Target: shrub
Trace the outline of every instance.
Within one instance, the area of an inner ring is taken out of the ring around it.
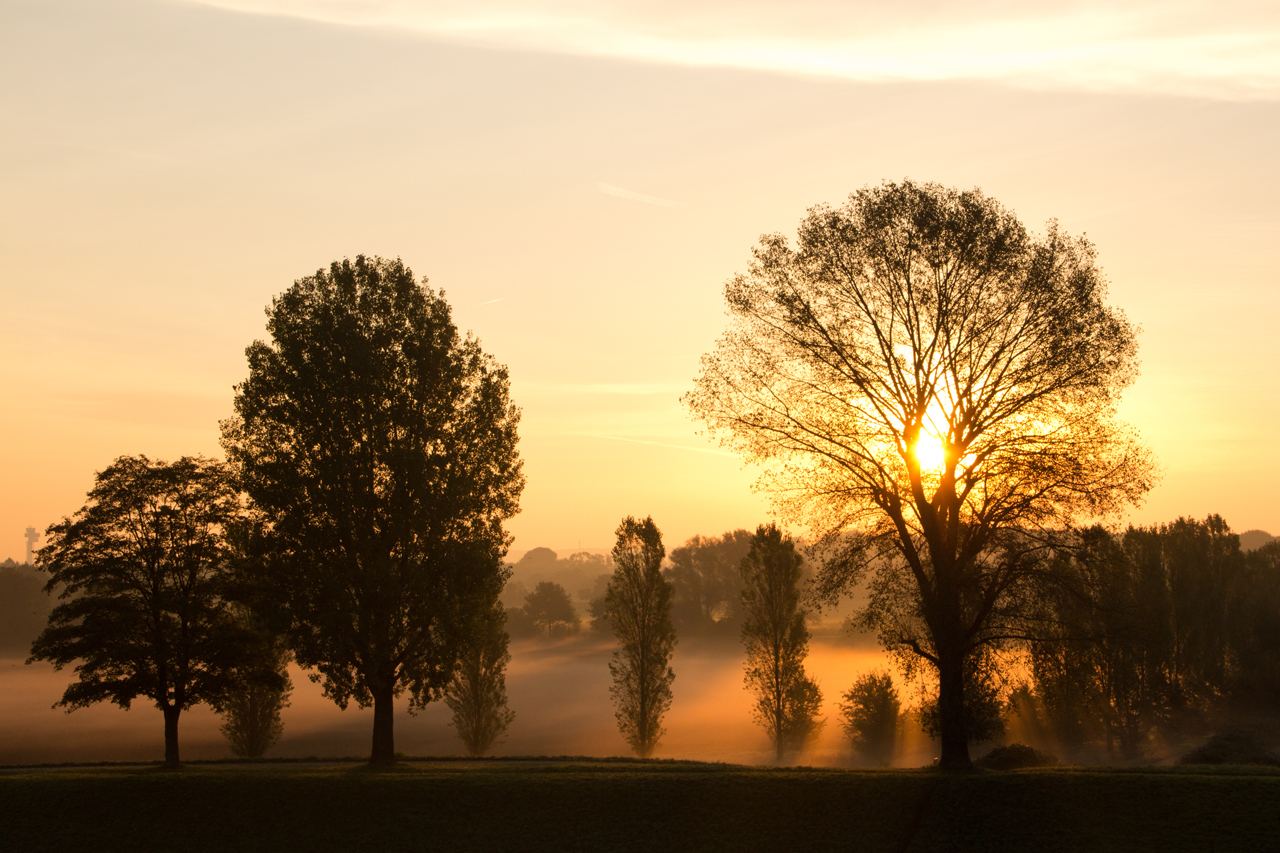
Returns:
[[[1263,740],[1256,732],[1241,727],[1229,727],[1217,733],[1204,744],[1182,756],[1178,761],[1178,765],[1231,764],[1239,764],[1280,766],[1280,757],[1268,750]]]
[[[1059,764],[1058,758],[1051,754],[1020,743],[1015,743],[995,747],[975,762],[977,766],[993,770],[1009,770],[1027,768],[1055,766]]]

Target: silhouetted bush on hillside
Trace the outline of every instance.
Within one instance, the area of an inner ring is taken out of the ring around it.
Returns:
[[[1239,764],[1280,766],[1280,757],[1268,750],[1262,737],[1252,730],[1240,727],[1229,727],[1217,733],[1204,744],[1179,758],[1179,765],[1228,764]]]
[[[1011,770],[1015,769],[1058,766],[1059,759],[1051,754],[1020,743],[1015,743],[996,747],[975,762],[978,767],[994,770]]]

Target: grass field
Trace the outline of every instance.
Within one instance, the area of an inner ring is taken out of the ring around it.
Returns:
[[[1248,851],[1280,848],[1280,771],[1238,768],[1196,770],[1070,769],[951,775],[928,770],[767,769],[677,762],[584,761],[507,761],[410,764],[379,773],[354,765],[191,765],[173,772],[149,766],[24,769],[0,772],[0,836],[5,850],[238,851],[325,850],[543,851],[924,851]]]

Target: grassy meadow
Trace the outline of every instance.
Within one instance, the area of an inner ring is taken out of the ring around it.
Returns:
[[[8,850],[249,851],[313,850],[566,851],[828,851],[1220,851],[1273,849],[1280,836],[1280,770],[1250,768],[1062,769],[950,775],[931,770],[845,770],[825,768],[760,768],[687,762],[604,760],[497,760],[408,763],[380,773],[352,763],[194,764],[173,772],[150,766],[10,768],[0,773],[0,821]]]

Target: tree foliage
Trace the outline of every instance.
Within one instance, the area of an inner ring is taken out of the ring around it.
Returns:
[[[1272,545],[1247,554],[1241,551],[1238,538],[1220,516],[1212,515],[1203,520],[1180,518],[1171,523],[1114,532],[1097,526],[1081,533],[1079,546],[1060,555],[1060,576],[1070,579],[1043,599],[1045,623],[1054,626],[1032,646],[1031,665],[1038,696],[1058,741],[1075,752],[1093,743],[1105,746],[1108,757],[1139,758],[1155,740],[1175,744],[1227,720],[1272,715],[1280,705],[1275,663],[1280,657],[1280,549]]]
[[[508,648],[509,636],[505,629],[506,616],[501,604],[495,602],[493,606],[480,610],[471,625],[460,653],[458,667],[445,693],[444,700],[453,713],[452,725],[470,754],[475,757],[484,756],[504,735],[516,715],[507,706],[505,671],[511,658]]]
[[[538,629],[545,631],[549,638],[557,630],[563,633],[576,633],[580,626],[578,617],[568,592],[558,583],[542,581],[526,597],[524,608],[527,616]]]
[[[762,238],[748,273],[731,279],[725,289],[731,324],[703,365],[686,403],[725,443],[768,471],[761,484],[773,493],[780,515],[809,523],[825,556],[817,591],[829,602],[848,592],[873,568],[871,605],[864,614],[887,644],[927,660],[939,672],[943,766],[969,767],[964,707],[964,661],[980,647],[1028,636],[1024,619],[1047,545],[1079,521],[1113,512],[1140,498],[1153,482],[1153,465],[1129,428],[1115,418],[1120,393],[1137,375],[1135,332],[1123,314],[1105,305],[1105,284],[1088,240],[1068,237],[1052,222],[1043,237],[1031,237],[1014,215],[980,193],[906,181],[859,190],[843,208],[814,207],[801,224],[795,249],[780,234]]]
[[[125,455],[97,474],[84,508],[46,530],[47,543],[38,553],[39,567],[51,574],[45,590],[58,593],[60,602],[50,614],[48,625],[32,645],[30,661],[48,660],[58,669],[73,664],[79,680],[68,686],[58,704],[72,710],[106,700],[128,709],[135,697],[146,697],[164,714],[166,764],[179,763],[178,724],[181,712],[202,702],[219,709],[235,687],[237,669],[253,665],[257,639],[228,611],[236,591],[226,533],[241,515],[239,496],[227,469],[220,463],[199,457],[184,457],[172,463]]]
[[[901,709],[901,702],[891,676],[887,671],[877,671],[861,675],[843,695],[840,707],[840,718],[842,730],[854,749],[866,762],[886,768],[891,763]]]
[[[739,565],[751,547],[752,535],[748,530],[739,529],[727,532],[719,537],[694,536],[683,545],[672,550],[669,556],[670,567],[664,570],[664,575],[674,586],[673,622],[681,633],[705,633],[720,630],[739,630],[742,619],[742,578]]]
[[[674,589],[662,576],[661,567],[665,553],[660,532],[650,517],[640,521],[628,515],[618,527],[612,555],[614,570],[606,591],[605,614],[618,643],[609,667],[613,680],[611,689],[619,730],[639,757],[650,757],[665,731],[660,721],[672,702],[671,685],[675,676],[669,664],[677,640],[671,617]]]
[[[810,636],[800,604],[798,584],[802,576],[802,560],[790,538],[783,535],[776,525],[760,525],[741,564],[743,621],[741,634],[746,653],[744,683],[755,694],[754,717],[765,730],[774,746],[777,761],[803,748],[823,725],[816,716],[821,704],[821,693],[815,681],[806,673],[804,665]]]
[[[6,559],[0,566],[0,655],[28,654],[33,641],[43,629],[54,604],[53,599],[44,591],[45,579],[32,565],[17,563],[11,559]]]
[[[300,665],[316,669],[326,694],[342,708],[353,698],[361,707],[374,706],[373,762],[394,762],[393,698],[407,691],[412,709],[438,698],[453,674],[469,613],[477,602],[494,600],[504,580],[501,561],[510,542],[502,523],[517,512],[523,478],[516,448],[519,411],[510,403],[508,374],[471,336],[459,337],[443,295],[417,283],[402,262],[359,256],[297,281],[268,308],[270,343],[258,341],[248,347],[249,377],[235,389],[236,418],[223,423],[223,443],[263,521],[262,565],[289,626],[290,642]]]

